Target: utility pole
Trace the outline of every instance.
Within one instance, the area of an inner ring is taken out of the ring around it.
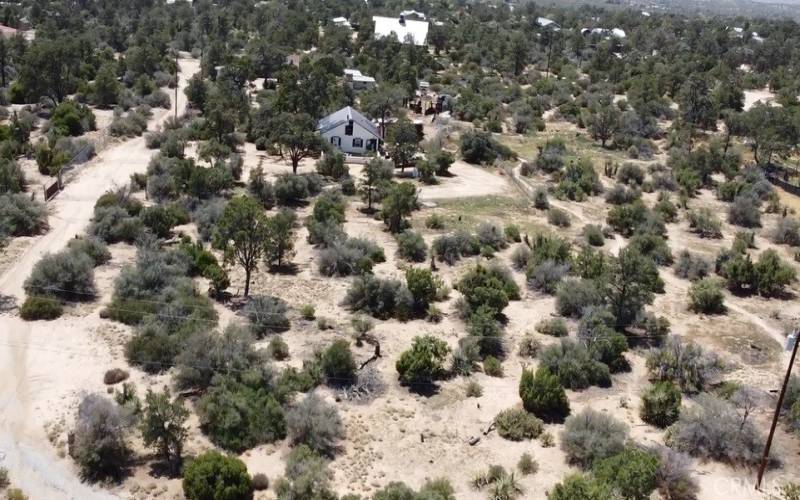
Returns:
[[[759,467],[755,489],[760,490],[761,485],[768,461],[770,449],[779,417],[788,384],[800,342],[800,330],[795,329],[793,333],[795,339],[790,360],[779,396],[775,410],[768,437],[765,446],[764,452],[761,463]]]

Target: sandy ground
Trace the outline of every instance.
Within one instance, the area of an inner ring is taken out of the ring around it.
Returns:
[[[0,316],[0,364],[5,368],[0,380],[0,465],[8,468],[15,484],[35,499],[89,499],[114,498],[109,494],[81,483],[66,462],[57,458],[44,433],[43,423],[52,421],[59,413],[65,400],[97,385],[110,362],[110,354],[91,338],[102,325],[96,310],[88,316],[58,322],[58,329],[45,322],[26,323],[7,313]],[[105,149],[82,169],[50,205],[50,231],[44,235],[30,239],[28,247],[18,253],[11,266],[0,277],[0,288],[6,296],[23,299],[23,283],[35,263],[46,253],[61,250],[74,235],[83,233],[91,218],[95,201],[106,190],[127,184],[132,173],[144,171],[153,152],[147,149],[142,136]],[[184,87],[188,79],[199,70],[199,61],[185,59],[180,61],[180,85]],[[174,111],[156,110],[151,129]],[[179,91],[179,101],[173,104],[180,112],[186,108],[185,94]]]
[[[454,177],[441,178],[439,185],[424,186],[420,188],[419,198],[423,201],[430,201],[439,199],[458,198],[493,195],[508,192],[510,188],[509,183],[503,177],[492,172],[495,167],[482,167],[471,165],[459,159],[449,168]]]
[[[746,111],[753,107],[757,102],[761,102],[763,104],[778,105],[773,102],[776,95],[766,88],[755,90],[744,90],[744,110]]]

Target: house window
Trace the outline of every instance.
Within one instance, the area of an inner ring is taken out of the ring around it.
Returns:
[[[341,138],[338,136],[332,136],[330,139],[331,144],[332,144],[337,147],[339,147],[341,144]]]
[[[363,139],[361,138],[354,138],[352,141],[352,146],[355,148],[362,148],[363,146]]]
[[[351,120],[345,127],[345,135],[350,136],[354,135],[353,134],[353,123]]]

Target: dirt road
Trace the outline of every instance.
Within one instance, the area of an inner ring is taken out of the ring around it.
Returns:
[[[7,313],[0,316],[0,366],[4,367],[0,381],[0,466],[8,468],[13,483],[33,499],[61,499],[92,500],[118,498],[109,493],[82,483],[69,463],[57,457],[42,428],[52,410],[44,406],[79,392],[82,387],[92,387],[86,380],[100,376],[100,367],[108,364],[76,356],[79,347],[89,347],[87,329],[82,318],[70,318],[58,321],[58,328],[53,328],[54,323],[40,322],[26,323]],[[46,253],[60,250],[76,235],[84,232],[91,219],[95,201],[106,190],[127,184],[132,173],[145,171],[154,152],[146,148],[144,138],[138,137],[107,148],[82,169],[50,205],[50,230],[32,243],[0,278],[0,291],[21,301],[24,295],[23,284],[35,263]],[[173,114],[176,106],[180,114],[186,109],[186,98],[183,91],[189,78],[199,70],[199,61],[192,59],[182,59],[180,65],[178,100],[171,110],[156,110],[150,125],[151,129]],[[97,352],[99,358],[109,353]]]

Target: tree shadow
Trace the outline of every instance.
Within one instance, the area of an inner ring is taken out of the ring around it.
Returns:
[[[294,275],[298,274],[300,270],[298,265],[294,263],[282,263],[284,264],[270,266],[270,272],[275,274],[284,275]]]
[[[148,473],[151,477],[155,478],[176,479],[182,477],[182,464],[176,464],[168,461],[158,459],[149,463],[149,469]]]

